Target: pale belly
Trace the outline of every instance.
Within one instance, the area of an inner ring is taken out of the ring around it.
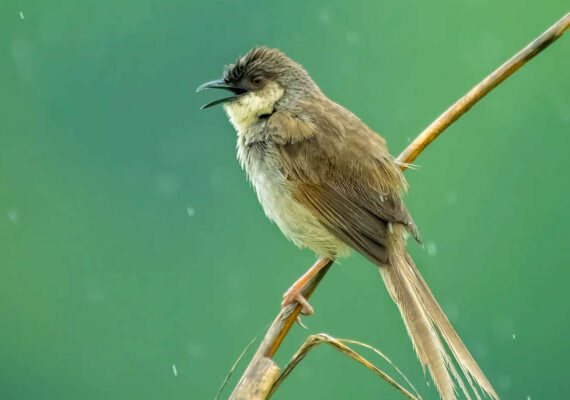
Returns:
[[[302,248],[306,247],[311,249],[321,257],[335,258],[342,257],[348,253],[348,247],[328,231],[309,210],[293,198],[292,191],[292,185],[281,173],[273,150],[268,145],[258,145],[248,146],[238,143],[238,158],[257,194],[259,201],[263,208],[267,217],[277,224],[284,235],[298,246]]]

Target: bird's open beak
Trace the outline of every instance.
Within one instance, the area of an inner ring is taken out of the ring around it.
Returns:
[[[205,89],[223,89],[228,90],[234,93],[234,96],[231,96],[219,99],[204,105],[200,108],[203,109],[208,108],[213,106],[219,104],[234,100],[238,98],[247,92],[247,90],[226,82],[222,79],[214,81],[208,82],[203,84],[196,89],[196,92],[199,92]]]

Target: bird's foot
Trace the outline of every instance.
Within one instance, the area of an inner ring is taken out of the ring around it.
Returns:
[[[328,266],[333,262],[329,259],[320,257],[306,273],[302,276],[287,290],[283,296],[283,300],[281,304],[282,308],[290,304],[295,301],[299,303],[302,307],[301,314],[308,316],[314,313],[314,310],[307,300],[302,294],[301,291],[310,280],[319,273],[319,271]],[[298,317],[297,321],[303,326]]]
[[[314,313],[314,310],[305,297],[301,294],[299,289],[294,285],[285,292],[283,296],[283,300],[280,306],[283,308],[295,301],[299,303],[302,307],[301,314],[308,316]]]

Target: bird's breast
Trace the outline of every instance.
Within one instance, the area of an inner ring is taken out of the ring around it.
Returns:
[[[348,251],[348,247],[330,233],[306,207],[295,199],[293,182],[287,180],[280,170],[279,153],[275,144],[268,140],[247,144],[243,138],[238,136],[237,152],[239,161],[254,189],[267,217],[278,225],[283,234],[301,248],[308,247],[321,256],[332,258],[344,255]]]

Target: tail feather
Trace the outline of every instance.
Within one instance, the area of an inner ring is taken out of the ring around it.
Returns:
[[[403,241],[395,239],[392,244],[388,257],[389,263],[380,267],[380,273],[392,298],[398,306],[404,320],[409,335],[423,368],[427,367],[438,390],[443,400],[456,400],[456,396],[453,378],[467,398],[471,399],[469,393],[450,356],[447,352],[441,340],[443,339],[476,397],[480,399],[477,386],[492,398],[498,400],[498,396],[485,376],[457,334],[427,285],[407,253]],[[395,232],[395,238],[403,238]]]
[[[408,255],[407,258],[408,270],[413,276],[409,277],[418,283],[420,296],[430,319],[436,327],[450,349],[459,366],[475,393],[477,398],[479,398],[478,394],[473,386],[472,379],[489,395],[495,399],[499,398],[497,394],[451,324],[423,278]]]
[[[419,301],[415,291],[411,288],[409,283],[404,279],[397,269],[389,266],[379,268],[391,296],[398,306],[405,322],[407,330],[424,371],[426,366],[429,370],[436,386],[441,395],[444,400],[455,400],[455,396],[453,380],[447,370],[448,363],[446,359],[448,357],[441,342],[437,337],[437,333]]]

